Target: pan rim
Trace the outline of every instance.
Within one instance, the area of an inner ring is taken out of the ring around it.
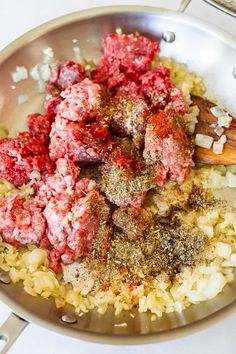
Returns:
[[[26,309],[21,310],[21,305],[19,305],[5,294],[0,291],[0,300],[10,308],[18,317],[22,318],[30,323],[33,323],[47,329],[65,336],[93,343],[111,345],[144,345],[164,342],[173,340],[188,336],[208,328],[229,317],[236,312],[236,300],[212,314],[206,317],[189,324],[187,324],[177,328],[171,329],[156,333],[131,335],[110,335],[99,333],[93,333],[71,327],[63,327],[48,321],[32,313]]]
[[[149,6],[127,5],[122,5],[120,6],[110,6],[96,7],[79,11],[69,13],[65,15],[57,17],[42,24],[28,31],[17,38],[0,51],[0,64],[23,45],[43,35],[49,31],[52,31],[64,25],[80,20],[88,19],[92,17],[104,15],[109,15],[117,13],[146,13],[153,14],[158,13],[164,17],[173,19],[174,17],[184,24],[189,24],[202,30],[206,31],[216,37],[217,37],[236,49],[236,36],[212,24],[209,24],[202,20],[190,15],[180,13],[172,10]]]

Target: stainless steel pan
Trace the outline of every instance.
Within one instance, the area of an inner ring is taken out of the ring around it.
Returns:
[[[96,58],[100,56],[101,39],[108,33],[120,27],[126,32],[138,31],[151,37],[161,39],[161,54],[175,58],[179,61],[188,63],[189,67],[204,77],[211,98],[216,98],[228,108],[232,114],[236,114],[236,39],[231,35],[201,21],[183,14],[157,8],[124,6],[94,9],[68,15],[45,24],[26,34],[14,42],[1,52],[0,57],[0,120],[10,128],[16,129],[22,126],[22,121],[26,114],[39,110],[43,99],[35,90],[33,81],[29,80],[20,82],[14,91],[11,87],[12,83],[10,74],[14,71],[16,65],[25,65],[29,68],[40,61],[42,48],[52,46],[58,58],[73,58],[73,46],[72,39],[77,38],[83,55],[87,58]],[[34,322],[47,328],[65,335],[96,342],[119,344],[146,343],[163,341],[182,336],[209,325],[236,310],[236,281],[224,289],[224,292],[212,300],[201,304],[192,306],[180,314],[174,313],[166,314],[155,322],[151,322],[149,314],[141,314],[137,312],[134,319],[127,312],[115,317],[112,308],[104,315],[99,315],[95,310],[77,319],[71,306],[60,310],[56,309],[52,301],[30,296],[25,293],[20,285],[6,284],[0,281],[0,299],[6,303],[17,316],[12,315],[2,328],[1,333],[13,341],[16,336],[26,324],[24,320]],[[30,97],[29,103],[17,106],[17,96],[23,93],[28,93]],[[128,327],[119,327],[114,325],[127,321]]]

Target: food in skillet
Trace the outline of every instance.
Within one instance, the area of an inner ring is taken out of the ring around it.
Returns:
[[[28,116],[28,132],[20,132],[14,137],[6,137],[0,140],[0,174],[1,180],[0,225],[1,241],[0,268],[8,272],[13,282],[23,281],[24,290],[33,296],[40,295],[45,298],[54,297],[57,306],[61,307],[68,303],[73,305],[78,313],[84,313],[95,307],[103,314],[109,305],[114,305],[117,314],[124,309],[131,309],[136,306],[142,312],[150,311],[159,317],[164,312],[180,311],[190,305],[215,297],[223,288],[226,283],[233,280],[233,269],[236,265],[236,246],[235,242],[236,214],[232,196],[236,186],[236,166],[194,166],[192,158],[194,150],[193,133],[199,110],[196,105],[192,105],[190,95],[204,95],[204,87],[200,78],[186,70],[186,66],[158,56],[159,43],[137,34],[112,33],[103,39],[103,56],[98,65],[93,68],[68,60],[53,63],[52,51],[48,48],[45,52],[49,54],[48,77],[42,74],[42,67],[36,66],[30,73],[42,86],[46,80],[45,114],[34,113]],[[226,195],[229,188],[231,199]]]

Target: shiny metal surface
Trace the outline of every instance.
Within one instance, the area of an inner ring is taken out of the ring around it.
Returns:
[[[16,89],[12,90],[11,74],[14,70],[16,65],[25,65],[28,69],[42,59],[42,49],[48,46],[52,47],[57,58],[73,58],[73,46],[72,39],[76,37],[83,56],[87,58],[98,58],[100,54],[101,40],[108,33],[119,27],[126,33],[137,31],[156,39],[161,39],[164,32],[173,32],[176,37],[172,43],[161,40],[161,54],[172,57],[189,65],[190,69],[195,71],[204,77],[210,98],[215,98],[234,114],[236,114],[236,79],[231,75],[236,65],[236,38],[210,25],[185,15],[166,10],[154,8],[130,6],[94,9],[68,15],[45,24],[23,36],[6,48],[0,55],[0,121],[13,129],[23,129],[26,114],[41,110],[43,97],[36,93],[35,84],[31,79],[16,84]],[[55,308],[53,301],[28,296],[19,284],[0,284],[0,298],[18,314],[29,321],[33,321],[49,329],[74,337],[91,341],[115,344],[132,344],[156,342],[179,337],[208,326],[223,317],[236,310],[236,282],[224,288],[224,292],[212,300],[189,308],[180,314],[176,313],[166,314],[153,323],[150,314],[143,314],[133,311],[134,317],[127,311],[116,317],[112,308],[102,316],[95,311],[78,318],[76,323],[66,323],[62,321],[62,315],[75,316],[73,309],[69,306],[59,310]],[[16,103],[18,95],[25,93],[30,96],[30,101],[20,106]],[[128,326],[118,326],[125,322]]]
[[[5,346],[1,349],[0,350],[0,354],[6,354],[8,353],[10,348],[14,343],[17,338],[27,325],[28,323],[24,320],[12,313],[9,317],[3,324],[1,327],[0,340],[2,340],[5,342]]]

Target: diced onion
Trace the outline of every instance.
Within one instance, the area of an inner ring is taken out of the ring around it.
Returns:
[[[39,171],[35,170],[34,170],[30,173],[29,178],[32,180],[36,180],[34,179],[38,180],[41,180],[41,175]]]
[[[218,106],[215,106],[210,109],[210,110],[213,115],[218,118],[219,117],[220,117],[226,114],[225,110]]]
[[[230,258],[231,262],[233,262],[234,266],[236,266],[236,253],[233,253]]]
[[[234,174],[236,174],[236,165],[229,165],[228,167],[227,165],[227,170],[233,173]]]
[[[50,47],[45,48],[43,50],[43,54],[46,56],[53,58],[54,57],[54,53],[52,48]]]
[[[80,54],[80,48],[76,46],[77,47],[73,47],[73,50],[75,54]]]
[[[18,65],[16,68],[16,71],[12,73],[12,78],[14,82],[18,82],[22,80],[24,80],[28,78],[28,73],[27,69],[23,66],[19,67]]]
[[[214,140],[211,136],[206,135],[202,134],[196,134],[195,141],[195,145],[196,145],[203,148],[210,149]]]
[[[43,61],[44,64],[51,64],[54,60],[54,53],[52,48],[50,47],[46,47],[48,48],[44,48],[43,51],[44,56]]]
[[[19,105],[22,104],[26,103],[28,100],[28,95],[24,94],[23,95],[19,95],[18,98],[18,103]]]
[[[46,86],[44,81],[42,80],[38,80],[37,85],[37,91],[40,93],[44,93],[45,91],[45,86]]]
[[[227,114],[224,115],[219,117],[218,118],[218,123],[219,127],[222,127],[229,128],[232,121],[232,117],[231,117]]]
[[[40,76],[43,81],[48,81],[50,76],[51,72],[50,68],[48,64],[42,64],[39,68]]]
[[[214,142],[213,145],[213,153],[216,154],[222,154],[223,152],[224,144],[220,142]]]
[[[223,258],[228,259],[230,257],[231,253],[231,246],[229,244],[221,242],[217,242],[216,247],[216,251],[219,256]]]
[[[224,144],[226,143],[227,139],[226,135],[222,135],[218,141],[219,143]]]
[[[223,134],[224,130],[224,128],[218,126],[214,129],[214,133],[215,132],[217,136],[221,136]]]
[[[236,174],[235,176],[232,172],[228,171],[226,173],[226,178],[228,187],[234,188],[235,186],[236,188]]]
[[[121,35],[123,33],[121,28],[116,28],[115,32],[119,35]]]
[[[222,290],[226,283],[226,281],[224,277],[221,273],[217,272],[213,274],[212,274],[210,278],[207,283],[206,287],[203,291],[203,295],[205,295],[208,299],[212,299],[213,298]]]
[[[33,80],[37,81],[41,79],[40,78],[39,65],[38,64],[34,66],[30,71],[30,76],[31,76]]]

